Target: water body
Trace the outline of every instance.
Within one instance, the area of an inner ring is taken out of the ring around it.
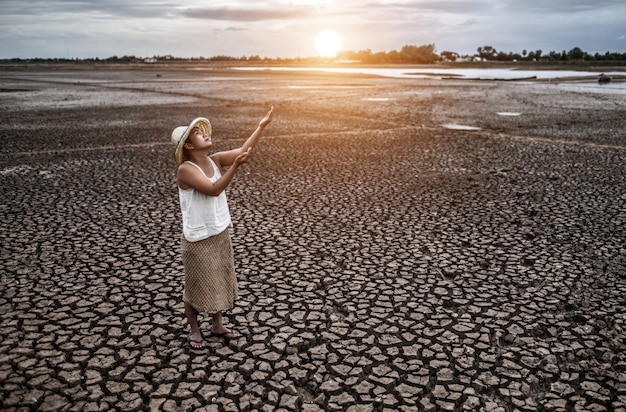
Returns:
[[[521,70],[497,68],[474,69],[454,68],[396,68],[320,67],[239,67],[234,70],[241,70],[305,71],[312,71],[334,73],[357,74],[368,74],[386,77],[403,78],[455,79],[488,80],[513,80],[534,79],[566,81],[570,79],[585,77],[592,79],[599,77],[600,72],[565,70]],[[602,85],[591,81],[583,83],[576,83],[577,86],[615,88],[626,88],[626,82],[617,81]],[[608,76],[626,76],[626,72],[603,72]]]

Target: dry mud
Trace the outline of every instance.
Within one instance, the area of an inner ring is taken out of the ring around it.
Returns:
[[[0,73],[0,185],[1,191],[0,410],[212,410],[344,410],[623,411],[626,406],[626,179],[626,91],[567,87],[552,83],[424,80],[163,68],[73,70],[64,67],[42,70],[5,70]],[[228,342],[208,336],[210,317],[202,318],[208,350],[189,350],[182,304],[183,270],[179,255],[180,221],[170,131],[200,115],[212,119],[216,150],[234,147],[250,134],[272,103],[276,118],[255,151],[253,161],[240,170],[228,192],[234,223],[232,232],[241,297],[226,315],[228,324],[245,333],[244,338]],[[472,126],[480,130],[450,130],[443,125]]]

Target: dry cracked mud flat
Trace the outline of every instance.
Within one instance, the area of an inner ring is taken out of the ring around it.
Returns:
[[[62,68],[6,69],[0,72],[0,186],[1,190],[0,409],[10,411],[190,410],[469,411],[623,411],[626,407],[626,156],[625,91],[566,87],[558,84],[397,79],[155,67],[151,69]],[[250,134],[271,103],[276,106],[275,121],[228,191],[240,295],[226,322],[246,335],[230,342],[209,336],[210,317],[202,317],[202,328],[210,346],[204,350],[188,349],[182,303],[182,266],[179,255],[180,219],[169,133],[199,115],[212,119],[216,150],[234,147]]]

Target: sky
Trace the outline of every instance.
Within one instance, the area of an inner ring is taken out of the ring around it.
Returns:
[[[545,54],[551,51],[568,51],[577,47],[589,53],[626,52],[626,1],[620,0],[304,0],[267,1],[245,0],[188,0],[183,2],[165,0],[1,0],[0,5],[0,58],[105,58],[115,56],[146,57],[172,55],[177,57],[254,56],[277,58],[311,57],[320,55],[315,47],[315,37],[324,29],[334,30],[341,38],[341,51],[370,50],[374,52],[398,50],[407,45],[435,44],[435,52],[452,51],[461,54],[475,54],[478,47],[491,46],[498,51],[518,53],[540,50]]]

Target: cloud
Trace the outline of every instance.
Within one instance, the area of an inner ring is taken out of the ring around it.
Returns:
[[[460,24],[462,26],[474,26],[480,24],[480,22],[479,20],[475,18],[472,18],[465,21]]]
[[[166,17],[180,8],[180,4],[157,1],[140,1],[110,0],[105,1],[91,0],[83,0],[79,1],[73,0],[40,0],[28,1],[4,0],[2,4],[3,16],[25,17],[30,16],[40,17],[51,15],[63,15],[87,18],[93,17],[130,18],[144,19],[142,18]]]
[[[300,7],[278,8],[271,9],[265,8],[252,8],[214,7],[207,8],[188,8],[183,11],[181,15],[188,18],[198,19],[219,20],[229,21],[250,22],[258,21],[281,20],[302,19],[310,16],[314,10],[310,7]]]
[[[430,0],[426,1],[413,1],[404,4],[405,7],[425,12],[444,12],[453,14],[457,14],[480,13],[494,8],[494,1],[484,0],[477,0],[469,1],[457,0],[435,1]]]
[[[605,10],[611,10],[616,11],[620,10],[624,11],[625,7],[623,0],[598,0],[594,1],[584,0],[552,0],[548,1],[542,0],[527,0],[523,2],[516,0],[502,0],[500,3],[505,10],[513,10],[517,12],[522,12],[527,14],[546,13],[565,16],[571,13],[583,13],[587,12],[592,13]]]

